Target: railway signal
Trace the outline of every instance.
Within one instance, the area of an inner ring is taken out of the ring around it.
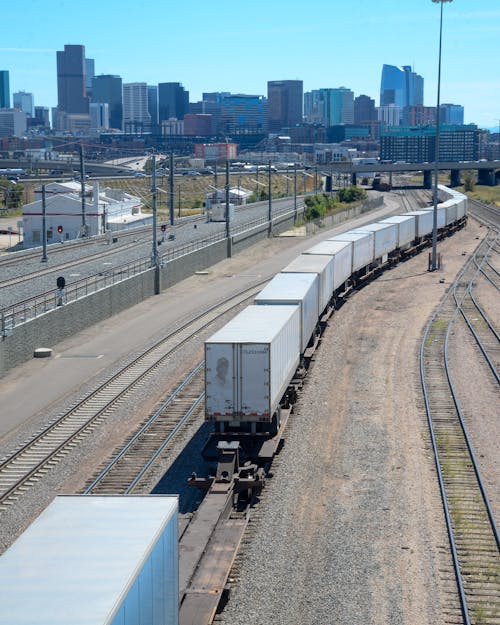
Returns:
[[[165,240],[166,225],[164,224],[162,224],[160,228],[160,229],[162,233],[162,242],[166,241]]]
[[[57,298],[57,306],[61,306],[65,303],[63,302],[65,283],[66,285],[64,276],[59,276],[56,281],[57,289],[58,287]]]
[[[63,226],[58,224],[57,229],[58,234],[59,232],[61,244],[63,241],[62,235],[63,231]]]

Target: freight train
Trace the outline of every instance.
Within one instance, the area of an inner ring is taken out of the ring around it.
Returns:
[[[238,441],[245,457],[255,459],[266,440],[278,435],[283,413],[293,399],[327,319],[350,291],[387,268],[431,245],[433,228],[433,208],[424,208],[359,227],[321,242],[302,253],[270,281],[250,305],[205,341],[205,420],[215,424],[214,430],[205,448],[205,458],[215,458],[220,441]],[[440,202],[437,208],[437,230],[439,239],[448,236],[467,223],[467,196],[441,185],[438,189]]]

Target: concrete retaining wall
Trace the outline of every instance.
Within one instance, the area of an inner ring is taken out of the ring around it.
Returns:
[[[10,369],[32,358],[34,350],[39,347],[51,347],[61,341],[154,295],[155,271],[151,269],[114,285],[63,306],[15,327],[12,335],[0,338],[0,376]],[[163,290],[192,275],[196,271],[203,270],[226,258],[228,253],[228,244],[226,240],[222,240],[170,261],[160,269],[160,283]],[[268,224],[264,223],[232,237],[232,255],[241,251],[268,237]],[[293,212],[275,219],[273,223],[273,234],[278,234],[294,226]],[[363,212],[362,207],[357,207],[357,211]],[[344,214],[343,220],[348,218],[348,214]],[[302,210],[297,215],[302,217]]]

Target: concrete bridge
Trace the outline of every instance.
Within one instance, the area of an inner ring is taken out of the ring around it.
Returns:
[[[423,172],[423,188],[432,188],[432,173],[435,168],[435,163],[387,163],[381,162],[373,164],[354,164],[350,162],[339,162],[320,167],[319,169],[323,175],[328,176],[334,174],[341,173],[350,175],[352,184],[356,184],[358,174],[371,173],[389,174],[390,179],[394,173]],[[450,187],[461,185],[460,177],[463,170],[477,170],[479,184],[494,186],[500,182],[500,160],[488,161],[482,160],[480,161],[445,161],[437,163],[439,170],[449,170],[451,174]]]

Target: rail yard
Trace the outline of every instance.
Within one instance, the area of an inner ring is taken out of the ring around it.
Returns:
[[[216,592],[211,592],[212,617],[221,598],[228,603],[214,618],[225,623],[318,623],[457,622],[496,623],[499,618],[498,534],[479,542],[493,541],[487,555],[466,541],[466,533],[477,535],[458,500],[475,513],[478,495],[461,490],[470,478],[446,483],[462,471],[454,469],[444,481],[452,500],[449,526],[458,537],[458,547],[450,551],[434,462],[448,470],[452,461],[469,466],[470,458],[446,459],[450,434],[438,434],[433,452],[433,418],[443,427],[443,416],[433,406],[450,416],[452,412],[435,393],[443,393],[441,381],[427,372],[446,345],[462,415],[478,457],[491,517],[499,517],[498,466],[494,441],[498,441],[498,232],[486,235],[488,227],[471,218],[467,227],[439,243],[445,264],[439,272],[428,274],[426,252],[401,263],[340,302],[326,324],[319,349],[313,352],[308,377],[297,383],[298,401],[283,425],[284,447],[274,461],[262,491],[265,475],[249,465],[238,477],[239,489],[250,496],[233,510],[233,496],[218,485],[223,513],[213,524],[215,539],[196,548],[227,569]],[[186,482],[202,482],[214,466],[200,456],[209,429],[203,422],[203,396],[197,363],[201,361],[203,341],[251,299],[273,275],[312,243],[282,238],[260,244],[172,288],[160,308],[170,326],[160,341],[149,334],[147,353],[136,344],[130,356],[122,346],[108,366],[100,366],[98,352],[84,354],[76,338],[57,349],[59,359],[86,357],[97,363],[92,376],[84,377],[27,419],[4,432],[0,448],[23,471],[3,465],[9,477],[2,480],[2,542],[4,549],[57,492],[175,492],[180,494],[181,623],[195,622],[206,574],[196,559],[183,569],[182,552],[194,552],[190,527],[203,512],[202,492]],[[188,302],[191,297],[205,302],[196,315],[168,319],[168,303]],[[15,388],[24,375],[34,374],[36,365],[31,362],[6,376],[7,387]],[[25,439],[31,443],[31,460],[16,461],[12,453]],[[462,605],[457,590],[453,559],[465,573]],[[64,436],[42,432],[34,446],[35,433],[49,422],[65,430]],[[117,340],[109,322],[102,325],[103,347]],[[232,448],[227,448],[225,469],[239,471]],[[125,331],[133,332],[133,314],[128,310],[123,319]],[[221,543],[241,548],[219,556],[217,549]],[[466,569],[470,560],[483,564],[478,573]],[[240,287],[221,297],[235,277]],[[205,479],[205,488],[212,488],[217,481]],[[62,426],[66,413],[74,423]],[[71,441],[60,444],[72,428]],[[143,468],[146,456],[156,462]],[[352,228],[347,224],[331,234]],[[439,316],[449,306],[446,319]],[[84,420],[73,417],[80,410]]]

